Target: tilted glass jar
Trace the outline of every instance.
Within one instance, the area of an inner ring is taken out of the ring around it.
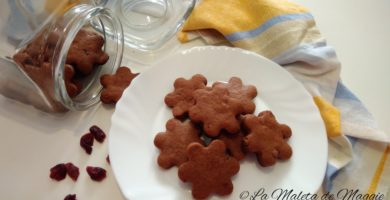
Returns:
[[[9,0],[0,9],[1,28],[0,41],[3,45],[0,48],[0,93],[7,97],[15,99],[47,112],[63,112],[69,110],[82,110],[98,103],[102,87],[99,80],[101,75],[113,73],[121,63],[123,52],[123,44],[124,40],[122,26],[116,16],[108,9],[91,3],[74,5],[58,6],[54,11],[49,5],[53,0]],[[104,62],[94,62],[93,69],[83,74],[68,57],[71,50],[74,58],[81,63],[86,62],[90,59],[104,60]],[[94,46],[86,48],[77,45],[76,39],[81,43]],[[95,54],[94,49],[102,53],[91,58],[87,56]],[[77,92],[69,92],[76,87]],[[80,58],[76,56],[80,50]]]

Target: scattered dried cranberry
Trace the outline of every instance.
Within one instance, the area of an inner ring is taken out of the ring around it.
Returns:
[[[106,176],[106,170],[102,168],[98,167],[87,166],[86,170],[91,179],[95,181],[102,181]]]
[[[90,130],[90,131],[94,136],[97,141],[101,143],[103,142],[106,136],[106,135],[98,126],[94,125],[92,126],[91,126],[89,130]]]
[[[66,166],[62,163],[60,164],[58,164],[50,169],[50,178],[51,178],[58,181],[63,180],[66,176],[67,171]]]
[[[111,164],[110,163],[110,159],[108,154],[106,158],[107,163]]]
[[[66,200],[78,200],[76,198],[76,194],[69,194],[63,199]]]
[[[87,154],[91,154],[92,150],[92,147],[94,138],[93,134],[89,133],[87,133],[83,135],[80,140],[80,146],[85,150]]]
[[[70,163],[67,163],[65,164],[68,176],[69,175],[75,182],[78,178],[79,174],[79,168],[72,163],[68,162]]]

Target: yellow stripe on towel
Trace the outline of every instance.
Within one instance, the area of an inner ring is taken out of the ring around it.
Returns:
[[[285,14],[295,14],[308,12],[307,9],[299,5],[283,0],[208,0],[203,0],[193,11],[187,20],[183,27],[183,31],[188,31],[204,29],[215,29],[224,35],[228,35],[237,32],[252,30],[274,17]]]
[[[386,162],[387,159],[389,154],[390,154],[390,145],[388,145],[386,149],[385,149],[383,153],[380,161],[375,172],[374,176],[372,177],[370,185],[367,191],[367,194],[373,194],[376,192],[378,184],[382,175]]]
[[[341,134],[340,117],[340,113],[338,109],[328,102],[321,97],[320,96],[316,96],[312,98],[314,99],[314,101],[319,109],[321,116],[324,121],[325,124],[328,137],[333,137],[340,136]]]

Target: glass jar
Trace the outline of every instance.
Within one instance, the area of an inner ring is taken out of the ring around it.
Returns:
[[[192,11],[196,3],[196,0],[112,0],[108,1],[101,0],[102,4],[103,5],[115,11],[123,25],[125,37],[125,43],[126,59],[142,65],[150,65],[165,57],[178,48],[180,44],[176,38],[175,35]]]
[[[123,46],[124,40],[122,26],[119,19],[108,9],[88,1],[75,1],[69,0],[65,1],[45,0],[8,0],[0,9],[0,40],[2,44],[0,48],[0,93],[7,97],[12,98],[33,106],[47,112],[63,112],[69,110],[83,110],[99,102],[100,93],[102,88],[100,84],[100,76],[104,74],[112,74],[121,63],[123,52]],[[84,4],[75,4],[80,2]]]

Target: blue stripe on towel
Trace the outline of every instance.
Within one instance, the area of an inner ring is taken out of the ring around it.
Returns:
[[[352,146],[353,148],[358,140],[358,138],[350,136],[347,136],[347,137],[350,142]]]
[[[336,94],[335,93],[335,98],[342,99],[347,99],[356,101],[360,102],[360,101],[348,88],[344,86],[344,84],[339,81],[337,85]]]
[[[328,163],[327,166],[325,177],[325,182],[324,186],[325,191],[331,191],[332,187],[332,182],[334,177],[340,169]]]
[[[309,13],[300,13],[296,14],[287,14],[274,17],[269,20],[253,30],[240,32],[233,33],[225,36],[225,38],[232,42],[253,37],[258,35],[265,31],[272,26],[278,23],[294,20],[303,19],[313,19],[313,16]]]

